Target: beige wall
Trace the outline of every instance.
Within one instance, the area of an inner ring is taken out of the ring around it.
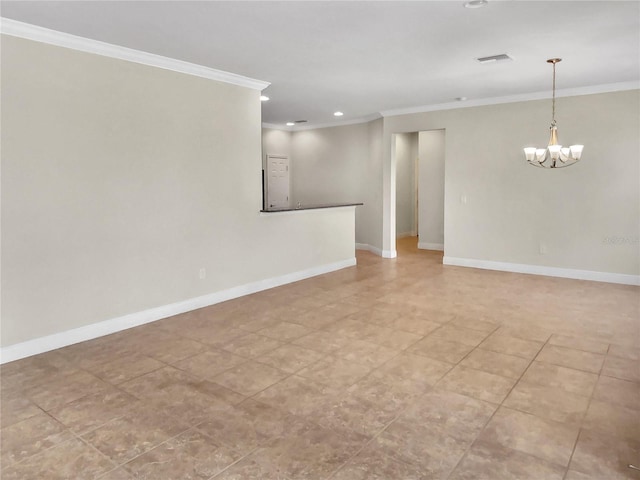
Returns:
[[[416,228],[416,177],[415,173],[418,154],[418,133],[409,133],[396,135],[395,151],[396,163],[396,235],[400,237],[403,236],[413,236],[417,235]]]
[[[419,247],[429,249],[441,248],[444,243],[444,224],[445,144],[445,130],[434,130],[419,132],[419,174]]]
[[[289,155],[290,165],[291,194],[293,204],[307,204],[345,202],[361,202],[365,204],[356,208],[356,241],[365,244],[374,243],[381,232],[374,206],[378,201],[381,185],[381,151],[378,145],[382,135],[382,119],[367,123],[348,126],[303,130],[290,132],[267,128],[263,128],[263,155],[282,153]]]
[[[635,275],[640,273],[640,262],[638,245],[640,209],[640,91],[633,91],[560,98],[557,102],[557,118],[561,144],[585,143],[583,158],[577,166],[556,170],[537,169],[524,162],[522,148],[529,144],[545,145],[548,140],[550,100],[524,102],[390,117],[384,119],[384,177],[387,182],[391,168],[391,136],[395,133],[439,129],[446,129],[445,206],[445,256]],[[388,248],[395,241],[387,223],[383,229],[383,248]],[[383,218],[392,218],[391,206],[383,198]],[[613,244],[607,241],[613,237],[626,238],[630,241]],[[540,243],[544,244],[547,254],[540,254]],[[467,196],[467,204],[460,203],[461,196]]]
[[[392,139],[394,134],[436,130],[445,131],[444,194],[444,206],[438,205],[439,224],[430,232],[421,232],[421,243],[442,243],[443,235],[447,257],[632,275],[640,274],[638,239],[640,235],[640,92],[633,91],[559,98],[557,102],[557,116],[561,143],[585,143],[584,157],[578,165],[556,171],[535,168],[524,162],[522,148],[527,144],[547,145],[550,100],[532,101],[387,117],[366,124],[314,130],[301,136],[292,156],[304,155],[305,173],[310,180],[317,173],[321,181],[314,186],[308,181],[307,186],[318,193],[331,185],[319,157],[341,160],[330,164],[342,172],[338,184],[345,186],[361,185],[360,198],[367,204],[358,212],[357,241],[371,245],[391,257],[395,251],[396,217],[396,167]],[[298,179],[295,158],[294,182]],[[440,163],[436,175],[443,175]]]
[[[261,136],[259,91],[11,37],[2,36],[2,347],[241,285],[350,259],[354,257],[354,222],[352,209],[300,212],[288,215],[261,215]],[[206,268],[207,278],[199,280],[199,268]]]
[[[263,164],[265,164],[267,154],[268,155],[283,155],[289,157],[291,161],[291,138],[292,132],[288,131],[268,128],[262,128],[262,156]],[[290,170],[292,166],[290,163]]]

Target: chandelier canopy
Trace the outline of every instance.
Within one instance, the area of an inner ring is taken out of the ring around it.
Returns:
[[[547,63],[553,64],[553,86],[552,109],[552,119],[550,129],[550,139],[547,148],[525,147],[524,149],[525,157],[529,164],[537,167],[546,168],[561,168],[572,165],[580,160],[583,149],[583,145],[572,145],[569,147],[563,147],[558,141],[558,136],[555,115],[556,66],[562,59],[558,58],[547,59]]]

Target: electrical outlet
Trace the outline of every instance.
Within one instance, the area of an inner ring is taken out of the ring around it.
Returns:
[[[206,278],[206,269],[204,268],[200,268],[199,271],[199,277],[201,280]]]

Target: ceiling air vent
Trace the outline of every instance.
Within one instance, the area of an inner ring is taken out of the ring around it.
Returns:
[[[512,61],[514,59],[507,54],[499,54],[497,55],[477,58],[477,61],[482,64],[489,63],[508,61]]]
[[[295,120],[294,123],[299,124],[303,123],[307,123],[307,120]]]

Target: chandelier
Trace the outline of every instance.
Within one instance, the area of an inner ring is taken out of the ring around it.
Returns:
[[[550,139],[547,148],[525,147],[524,150],[526,160],[533,166],[544,168],[561,168],[575,164],[581,157],[583,149],[583,145],[572,145],[569,147],[563,147],[558,142],[558,138],[555,114],[556,66],[562,59],[558,58],[547,59],[547,63],[553,64],[553,83],[552,120],[550,128]]]

